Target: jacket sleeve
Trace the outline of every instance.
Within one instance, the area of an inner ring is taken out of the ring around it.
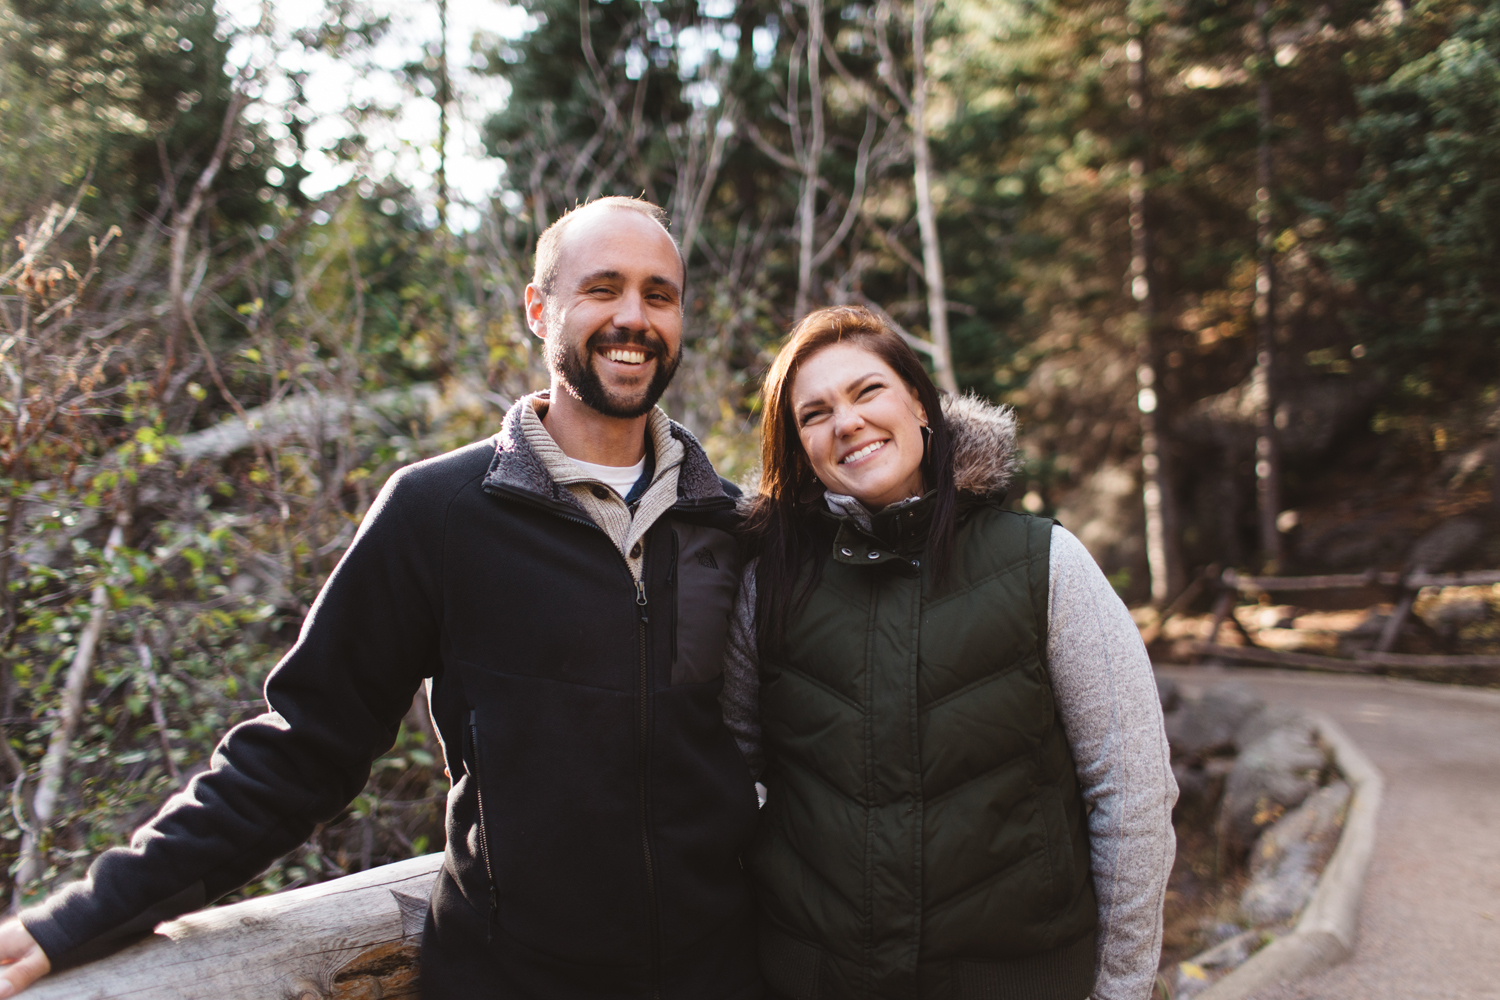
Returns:
[[[1084,799],[1093,808],[1088,820],[1093,874],[1100,912],[1095,1000],[1146,1000],[1152,993],[1161,947],[1164,896],[1175,855],[1175,835],[1170,816],[1177,796],[1158,696],[1148,656],[1126,608],[1078,538],[1056,526],[1051,535],[1048,638],[1049,670],[1061,719],[1071,747]]]
[[[407,468],[389,480],[305,620],[298,640],[265,681],[266,713],[233,728],[213,752],[210,768],[177,794],[125,846],[102,853],[83,878],[20,914],[23,923],[58,970],[108,954],[151,932],[155,924],[204,905],[245,884],[277,858],[303,842],[316,824],[331,819],[363,789],[373,760],[390,748],[419,683],[437,670],[439,566],[446,499]]]
[[[758,652],[755,631],[756,582],[757,559],[750,559],[742,570],[740,586],[730,620],[724,668],[724,679],[720,700],[725,724],[733,736],[753,776],[759,779],[764,768],[759,702]]]

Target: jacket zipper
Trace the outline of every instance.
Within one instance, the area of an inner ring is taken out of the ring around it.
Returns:
[[[498,922],[498,892],[489,847],[483,802],[478,739],[477,714],[476,710],[471,710],[469,717],[469,739],[478,812],[479,840],[480,853],[487,877],[490,904],[487,940],[492,942],[494,929]]]
[[[649,834],[649,665],[647,651],[648,601],[643,579],[634,581],[638,619],[639,686],[640,698],[638,753],[641,843],[647,880],[649,937],[651,956],[652,998],[659,1000],[661,993],[659,908],[653,856]],[[536,494],[502,486],[497,487],[485,486],[485,490],[493,495],[513,499],[547,511],[567,520],[604,532],[596,522],[579,515],[567,506]],[[678,501],[665,513],[734,507],[734,500],[724,497],[691,502]],[[489,866],[481,804],[481,849]],[[491,874],[492,901],[498,902]]]
[[[647,882],[649,935],[651,954],[652,997],[656,1000],[660,999],[660,954],[657,887],[655,882],[654,861],[649,834],[649,665],[647,651],[648,602],[646,594],[643,574],[642,579],[635,581],[638,616],[639,676],[640,703],[638,743],[638,760],[641,827],[641,839]]]

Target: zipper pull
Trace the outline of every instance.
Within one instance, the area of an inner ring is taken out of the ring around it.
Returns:
[[[637,606],[644,607],[648,604],[643,580],[636,580],[635,584],[637,595],[636,602]]]

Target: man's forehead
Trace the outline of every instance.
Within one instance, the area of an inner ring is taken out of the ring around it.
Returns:
[[[630,209],[611,206],[602,206],[592,210],[585,208],[566,230],[558,252],[559,271],[574,271],[581,267],[587,271],[606,270],[620,273],[644,267],[654,272],[661,270],[650,258],[659,256],[673,261],[672,273],[679,272],[682,266],[675,245],[664,228],[648,216]]]

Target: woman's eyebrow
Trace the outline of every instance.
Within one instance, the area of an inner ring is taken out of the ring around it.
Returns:
[[[847,392],[852,391],[869,379],[882,377],[883,373],[876,371],[871,371],[852,379],[846,384],[845,391]]]

